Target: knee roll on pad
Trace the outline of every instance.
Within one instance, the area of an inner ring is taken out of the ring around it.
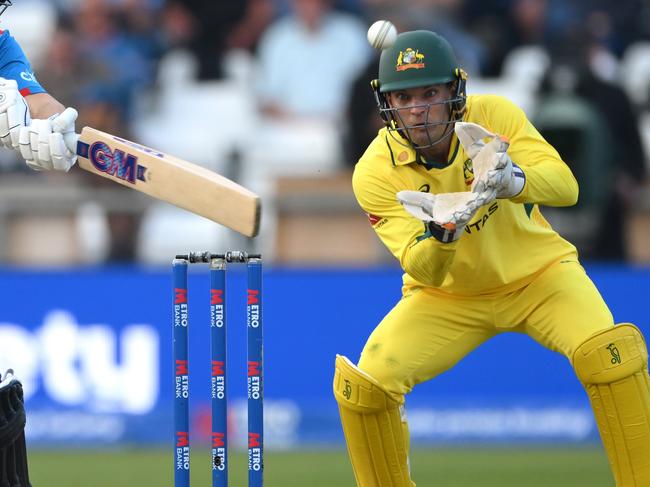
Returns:
[[[573,356],[573,365],[577,375],[588,393],[603,443],[618,486],[631,487],[650,486],[650,378],[648,374],[648,354],[645,342],[641,333],[634,325],[625,323],[603,331],[589,338],[577,348]]]
[[[640,332],[633,324],[621,324],[603,331],[591,337],[578,347],[574,354],[573,361],[575,371],[582,382],[586,384],[605,384],[615,382],[647,368],[648,362],[648,354],[644,339]]]
[[[404,402],[403,397],[389,393],[373,378],[362,371],[345,357],[337,355],[333,388],[335,397],[338,403],[341,420],[356,480],[359,487],[415,487],[410,478],[408,463],[408,440],[401,416],[401,408]]]
[[[372,377],[359,369],[346,357],[337,355],[335,367],[334,392],[339,404],[346,408],[362,413],[374,413],[399,408],[403,403],[403,398],[391,394],[387,391]]]

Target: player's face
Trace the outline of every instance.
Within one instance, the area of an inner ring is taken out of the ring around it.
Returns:
[[[450,84],[441,84],[395,91],[387,93],[388,102],[393,111],[399,127],[410,141],[417,146],[426,147],[443,138],[445,134],[449,129],[448,124],[451,112],[449,100],[453,98],[452,90]]]

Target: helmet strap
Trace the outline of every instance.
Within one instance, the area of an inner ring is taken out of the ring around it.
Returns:
[[[391,127],[396,124],[396,122],[389,109],[390,109],[387,98],[385,94],[380,92],[380,84],[378,79],[373,79],[371,82],[371,88],[372,88],[376,103],[379,110],[379,114],[386,127]]]
[[[455,68],[454,72],[456,85],[456,89],[454,97],[456,99],[451,106],[452,110],[451,117],[457,116],[459,120],[464,115],[466,100],[466,90],[467,74],[462,68]]]

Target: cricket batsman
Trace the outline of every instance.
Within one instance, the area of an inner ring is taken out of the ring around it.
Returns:
[[[65,110],[64,106],[48,93],[38,82],[24,53],[9,31],[0,29],[0,146],[18,151],[33,170],[52,170],[68,171],[76,161],[76,155],[67,149],[62,134],[52,130],[52,120]],[[0,375],[0,466],[0,485],[9,485],[17,487],[30,487],[24,429],[26,422],[22,386],[10,369],[4,376]],[[9,0],[0,0],[0,16],[13,3]],[[74,116],[63,132],[74,131]]]
[[[76,109],[68,108],[74,115],[67,120],[73,120],[59,133],[52,130],[52,120],[67,109],[47,92],[38,82],[24,53],[19,45],[7,30],[0,29],[0,146],[18,151],[29,167],[35,170],[57,170],[67,172],[76,161],[76,154],[72,153],[65,145],[62,134],[75,130]],[[0,16],[13,3],[9,0],[0,0]]]
[[[405,396],[418,384],[432,379],[453,366],[482,343],[501,332],[525,332],[538,343],[567,357],[587,392],[617,487],[650,487],[650,385],[647,348],[640,330],[631,323],[614,324],[612,314],[579,262],[576,248],[553,230],[540,211],[539,206],[571,206],[578,200],[578,185],[568,166],[532,125],[521,109],[502,97],[490,95],[465,95],[466,75],[458,66],[452,49],[445,39],[431,31],[402,32],[381,54],[378,79],[371,84],[385,125],[357,163],[353,177],[354,194],[377,234],[404,269],[402,297],[371,333],[356,364],[344,356],[336,356],[333,388],[357,485],[361,487],[415,487],[409,471],[409,435],[404,408]]]

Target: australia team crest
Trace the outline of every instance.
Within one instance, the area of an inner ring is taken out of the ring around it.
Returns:
[[[424,63],[425,56],[417,50],[411,48],[407,48],[399,53],[396,65],[396,71],[404,71],[410,69],[423,69],[425,66],[425,61]]]
[[[463,173],[466,187],[467,186],[471,186],[474,180],[474,174],[472,160],[468,158],[464,163],[463,166]]]

